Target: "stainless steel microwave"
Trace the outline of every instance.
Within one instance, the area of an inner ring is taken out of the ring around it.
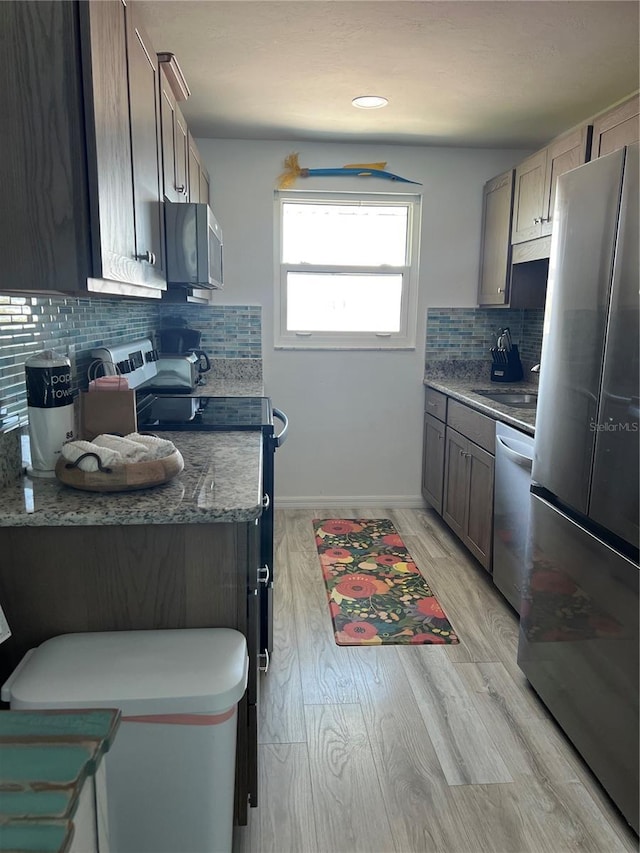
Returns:
[[[166,201],[164,205],[165,215],[165,234],[168,284],[214,289],[223,287],[223,244],[221,228],[208,205],[204,203],[179,203]]]

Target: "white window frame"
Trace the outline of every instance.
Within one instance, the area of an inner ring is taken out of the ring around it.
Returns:
[[[275,294],[274,315],[274,348],[279,349],[356,349],[360,350],[415,349],[418,293],[421,198],[420,194],[396,193],[372,193],[283,190],[275,192],[274,269]],[[403,267],[381,266],[320,266],[309,264],[286,264],[282,262],[282,204],[292,200],[303,203],[358,204],[389,206],[408,206],[407,263]],[[296,271],[308,272],[401,273],[403,278],[400,317],[400,328],[398,332],[361,332],[349,331],[339,332],[288,330],[286,326],[287,310],[287,273]]]

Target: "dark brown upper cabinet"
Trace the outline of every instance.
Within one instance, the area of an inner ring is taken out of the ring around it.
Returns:
[[[639,119],[640,107],[640,95],[637,93],[628,99],[593,119],[593,137],[591,153],[592,160],[639,141],[640,135],[640,123]]]
[[[11,2],[0,4],[0,30],[4,40],[0,58],[1,89],[0,102],[4,116],[9,116],[0,135],[0,172],[5,200],[1,213],[0,262],[2,290],[159,297],[166,287],[163,271],[158,82],[155,55],[139,24],[135,7],[118,0],[93,0],[79,3],[68,0],[43,0],[37,3]]]

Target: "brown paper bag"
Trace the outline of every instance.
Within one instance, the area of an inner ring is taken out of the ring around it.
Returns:
[[[137,431],[136,403],[135,390],[79,392],[79,431],[81,439],[91,441],[97,436],[104,433],[116,433],[124,436]]]

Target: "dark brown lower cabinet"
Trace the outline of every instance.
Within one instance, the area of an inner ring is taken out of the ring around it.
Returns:
[[[494,456],[448,426],[446,432],[443,507],[442,515],[445,521],[487,570],[491,572],[491,554],[493,511]]]
[[[423,450],[422,495],[441,516],[443,510],[442,503],[445,454],[445,424],[429,414],[424,414]]]
[[[255,522],[231,523],[82,527],[0,528],[0,599],[13,635],[2,646],[0,657],[0,679],[5,680],[27,650],[54,636],[71,632],[208,627],[226,627],[238,629],[247,639],[249,655],[248,689],[238,708],[235,813],[236,823],[247,824],[247,804],[257,805],[257,745],[259,609],[258,605],[259,529]]]

